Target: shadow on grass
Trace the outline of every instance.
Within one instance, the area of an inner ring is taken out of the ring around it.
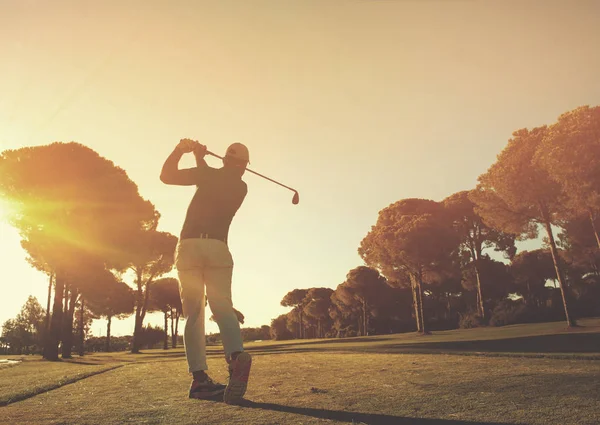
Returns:
[[[505,423],[495,422],[474,422],[455,420],[418,418],[404,417],[381,414],[373,414],[312,408],[289,406],[271,403],[261,403],[245,400],[242,405],[244,407],[296,414],[322,419],[326,419],[358,424],[362,423],[370,425],[509,425]]]
[[[391,343],[375,344],[371,345],[367,343],[353,346],[355,342],[362,342],[355,339],[343,339],[337,340],[329,347],[318,342],[291,344],[279,344],[266,347],[250,347],[245,350],[250,352],[271,353],[281,352],[338,351],[344,351],[394,353],[460,352],[507,353],[592,353],[600,353],[600,333],[565,333],[561,334],[531,336],[486,340],[452,341],[445,342]],[[383,339],[378,341],[387,341],[391,339]],[[333,341],[325,341],[329,344]]]
[[[438,349],[447,350],[492,352],[497,353],[517,352],[530,353],[600,353],[600,333],[575,333],[571,334],[565,333],[566,334],[545,335],[489,340],[461,341],[447,342],[428,342],[417,344],[398,344],[393,347]],[[390,348],[389,344],[384,347]]]

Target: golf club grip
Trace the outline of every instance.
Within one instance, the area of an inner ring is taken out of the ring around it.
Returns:
[[[247,168],[246,167],[246,171],[250,172],[261,177],[266,179],[272,182],[290,190],[297,193],[298,192],[294,189],[287,186],[259,173]],[[220,159],[223,159],[223,157],[209,151],[206,151],[206,154],[216,157]]]

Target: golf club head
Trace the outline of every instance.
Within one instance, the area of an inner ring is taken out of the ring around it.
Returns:
[[[295,191],[294,194],[292,201],[293,204],[295,205],[299,203],[299,195],[297,191]]]

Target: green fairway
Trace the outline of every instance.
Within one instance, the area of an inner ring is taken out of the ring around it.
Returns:
[[[87,365],[65,362],[50,363],[42,361],[37,357],[27,359],[22,363],[12,366],[7,366],[0,368],[0,406],[2,406],[67,384],[119,366],[118,364],[91,365]]]
[[[527,354],[531,355],[548,354],[587,358],[600,357],[600,319],[580,319],[580,327],[568,330],[563,322],[524,324],[501,327],[479,328],[464,330],[439,331],[427,336],[422,336],[412,333],[336,339],[269,341],[248,344],[247,349],[251,351],[284,352],[335,350],[333,351],[359,351],[397,353],[417,352],[422,353],[457,353],[466,354],[479,353],[487,355],[503,355]]]
[[[5,401],[23,399],[2,407],[3,423],[26,424],[306,424],[326,423],[450,425],[478,423],[485,424],[525,424],[590,425],[600,423],[600,355],[597,347],[600,320],[581,321],[582,329],[566,332],[562,323],[522,325],[501,328],[447,331],[424,337],[409,334],[333,340],[293,341],[270,341],[247,344],[255,358],[245,406],[230,406],[220,402],[191,400],[186,397],[190,381],[183,350],[146,350],[141,356],[124,353],[92,354],[66,362],[49,363],[30,356],[21,364],[0,369],[0,397]],[[218,381],[226,382],[226,367],[218,347],[209,347],[210,374]],[[551,346],[576,336],[575,345]]]

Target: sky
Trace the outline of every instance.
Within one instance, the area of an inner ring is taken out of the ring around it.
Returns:
[[[159,229],[178,235],[194,188],[163,185],[158,178],[163,162],[181,138],[194,138],[221,155],[229,144],[238,141],[249,146],[251,168],[300,191],[300,204],[291,204],[292,192],[247,173],[248,197],[232,222],[229,245],[234,258],[233,303],[246,317],[246,326],[260,326],[288,310],[279,304],[284,295],[293,288],[337,287],[351,268],[364,264],[356,251],[383,208],[400,199],[416,197],[439,201],[458,191],[472,189],[516,129],[552,123],[562,113],[582,105],[600,105],[600,50],[599,1],[388,0],[384,1],[317,0],[191,1],[64,1],[0,0],[0,151],[60,141],[83,143],[123,168],[162,215]],[[0,323],[15,316],[30,294],[46,305],[47,277],[29,267],[16,230],[0,222]],[[133,320],[113,323],[113,335],[132,334]],[[94,321],[92,334],[105,335],[105,321]],[[161,325],[160,315],[151,315],[146,322]],[[217,332],[216,324],[207,322],[207,332]],[[192,158],[184,158],[181,167],[192,166]],[[210,165],[219,166],[218,160],[208,159]]]

